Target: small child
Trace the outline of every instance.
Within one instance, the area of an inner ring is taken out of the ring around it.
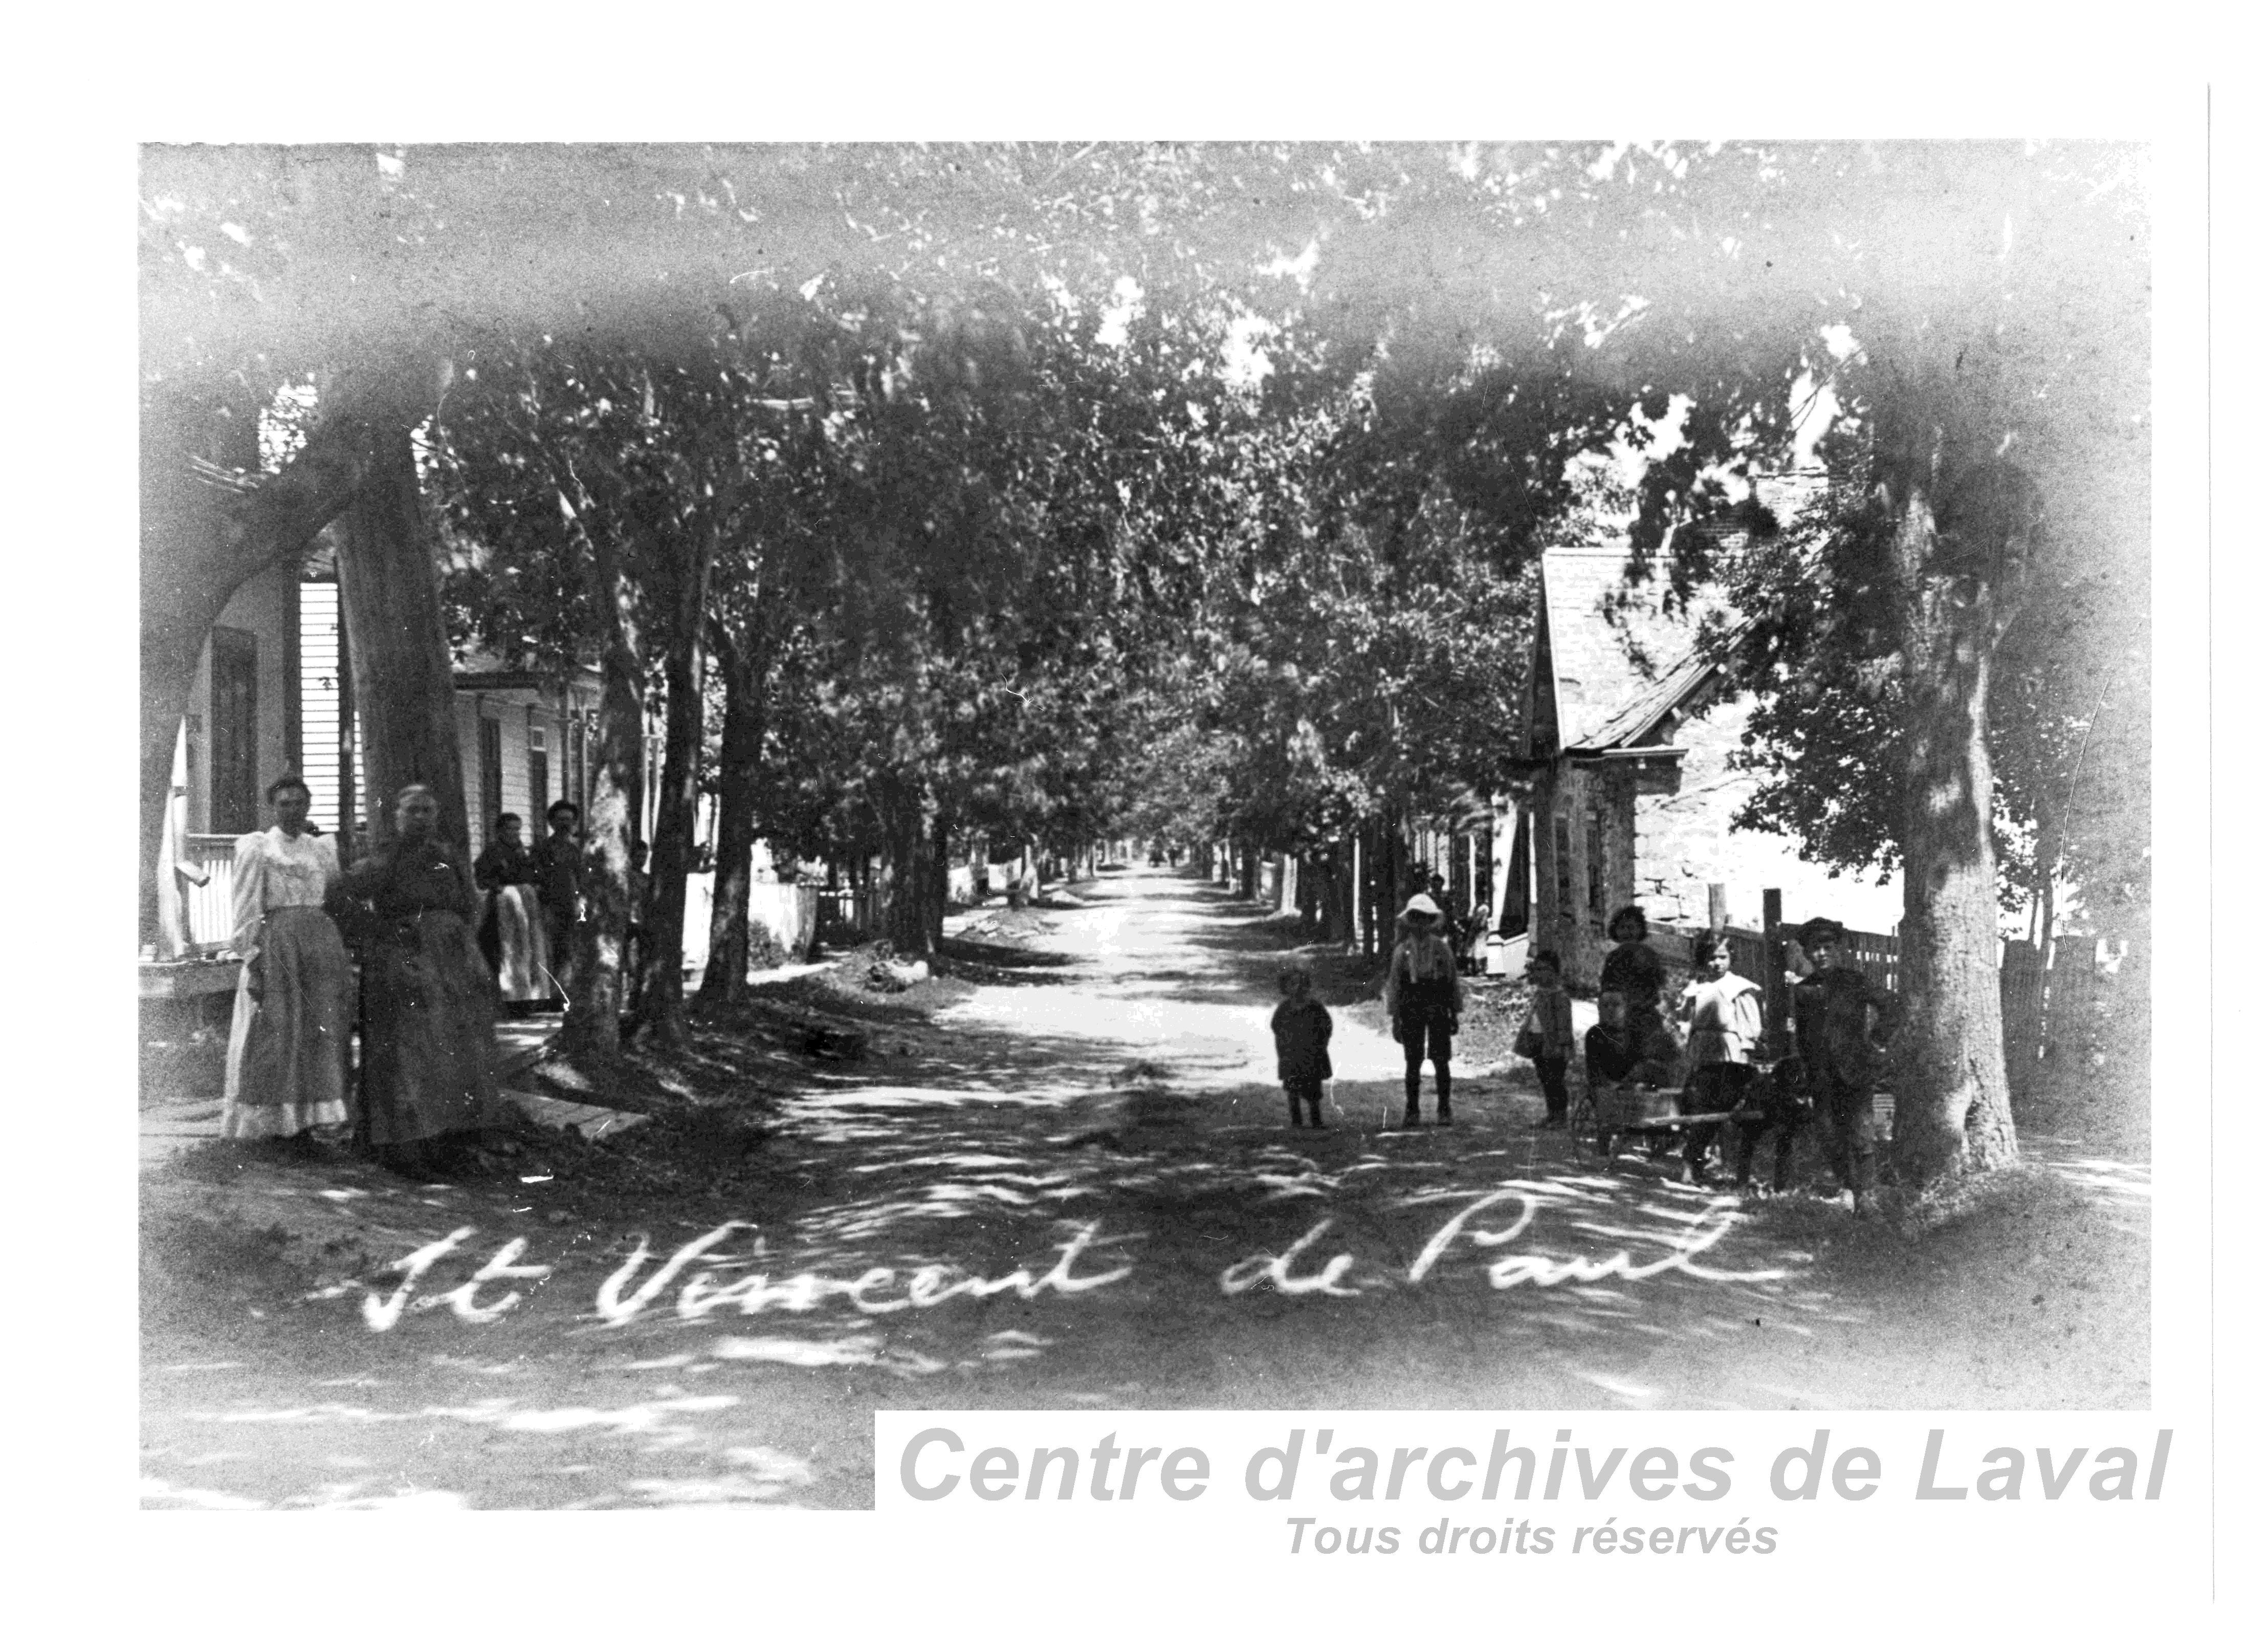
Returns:
[[[1529,1014],[1518,1041],[1521,1052],[1530,1055],[1546,1104],[1545,1124],[1565,1123],[1568,1112],[1567,1066],[1575,1046],[1570,996],[1562,984],[1560,959],[1556,952],[1542,948],[1532,955],[1526,972],[1533,988]]]
[[[1328,1050],[1333,1023],[1327,1008],[1312,996],[1312,975],[1304,968],[1293,966],[1279,974],[1280,1001],[1270,1021],[1278,1052],[1279,1080],[1286,1093],[1294,1128],[1304,1123],[1321,1128],[1322,1082],[1332,1075]],[[1307,1117],[1303,1122],[1301,1102],[1307,1104]]]
[[[1732,971],[1734,954],[1728,939],[1705,931],[1693,940],[1690,956],[1693,977],[1680,997],[1680,1015],[1690,1029],[1686,1051],[1690,1076],[1680,1101],[1680,1113],[1709,1114],[1741,1111],[1752,1076],[1751,1059],[1761,1037],[1764,1009],[1761,987]],[[1706,1154],[1721,1132],[1717,1125],[1696,1125],[1686,1132],[1682,1177],[1689,1185],[1704,1180]],[[1728,1148],[1733,1138],[1728,1131],[1722,1138]],[[1726,1151],[1727,1168],[1731,1169],[1733,1154]]]

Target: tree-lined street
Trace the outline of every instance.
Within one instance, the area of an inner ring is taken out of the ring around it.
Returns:
[[[1749,814],[1831,865],[1904,874],[1902,1176],[1919,1188],[2014,1162],[1994,956],[2004,908],[2080,909],[2103,935],[2146,930],[2147,785],[2127,753],[2147,734],[2140,567],[2148,460],[2146,225],[2134,151],[2114,145],[1659,144],[149,151],[144,160],[144,843],[153,878],[169,758],[203,634],[233,589],[334,526],[372,835],[401,784],[436,787],[445,841],[472,844],[446,682],[452,645],[554,675],[591,666],[601,675],[571,1044],[609,1051],[633,992],[665,1048],[684,1044],[681,887],[705,791],[733,854],[713,923],[711,1003],[738,993],[748,844],[875,872],[888,939],[909,954],[940,941],[948,860],[972,838],[1076,859],[1112,831],[1312,856],[1328,882],[1359,844],[1363,887],[1328,892],[1368,945],[1398,901],[1418,823],[1468,817],[1515,785],[1524,608],[1543,544],[1623,542],[1680,604],[1717,589],[1743,618],[1702,638],[1731,687],[1755,697],[1753,762],[1766,783]],[[637,983],[625,978],[635,848],[651,785],[652,902]],[[1793,463],[1824,469],[1810,505],[1781,522],[1756,483]]]
[[[865,1502],[875,1406],[2129,1406],[2146,1404],[2150,888],[2150,222],[2137,145],[1670,142],[148,147],[140,178],[144,1103],[203,1107],[229,1025],[232,1131],[255,1028],[281,1137],[198,1145],[145,1176],[146,1461],[153,1504]],[[1619,1003],[1638,1063],[1751,1069],[1754,1095],[1817,1103],[1786,1198],[1578,1153],[1511,1050],[1552,972],[1519,970],[1560,947],[1572,1039]],[[1379,999],[1405,924],[1416,925],[1437,1032],[1468,965],[1454,1129],[1399,1130],[1404,1062]],[[1753,833],[1788,867],[1898,881],[1847,975],[1773,882],[1729,889],[1699,844]],[[1324,1129],[1291,1129],[1270,1035],[1278,970],[1306,967],[1337,1022]],[[556,1038],[497,1095],[485,1056],[510,929],[521,953],[509,1008],[560,1014]],[[1738,931],[1750,973],[1702,1058],[1664,1029]],[[1839,985],[1837,1047],[1802,1045],[1797,977]],[[563,1109],[634,1116],[595,1139],[545,1127]],[[1894,1117],[1878,1198],[1861,1129]]]

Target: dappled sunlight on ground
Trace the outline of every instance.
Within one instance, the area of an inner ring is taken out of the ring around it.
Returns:
[[[2071,1154],[2060,1150],[2065,1144],[2050,1144],[2036,1154],[2042,1167],[2074,1185],[2136,1210],[2146,1209],[2153,1195],[2150,1166],[2125,1161]]]
[[[1265,1031],[1281,933],[1186,878],[1152,872],[1113,879],[1086,904],[1046,914],[1070,963],[1027,980],[1006,964],[936,1014],[949,1039],[874,1009],[875,1059],[810,1072],[703,1147],[743,1177],[695,1198],[582,1203],[547,1172],[493,1185],[409,1184],[367,1169],[210,1168],[195,1197],[235,1225],[202,1235],[220,1293],[186,1317],[158,1302],[144,1380],[149,1508],[864,1506],[870,1495],[872,1411],[890,1407],[1733,1407],[2135,1404],[2146,1382],[2146,1302],[2111,1287],[2100,1256],[2035,1243],[2039,1288],[1958,1263],[1910,1267],[1895,1249],[1847,1252],[1848,1213],[1804,1191],[1767,1206],[1673,1180],[1678,1161],[1628,1150],[1610,1166],[1535,1122],[1541,1102],[1524,1078],[1459,1073],[1456,1122],[1403,1131],[1399,1051],[1343,1015],[1324,1129],[1289,1126]],[[2147,1228],[2148,1169],[2056,1142],[2040,1162],[2120,1246]],[[411,1280],[406,1259],[459,1230],[468,1235]],[[2139,1365],[2108,1353],[2139,1328]],[[2012,1341],[2010,1302],[2036,1316]],[[381,1335],[369,1305],[396,1302]]]

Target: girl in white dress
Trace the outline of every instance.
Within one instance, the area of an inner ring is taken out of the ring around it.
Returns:
[[[350,966],[341,936],[323,905],[341,874],[335,846],[306,822],[311,795],[303,780],[287,774],[267,789],[277,823],[267,831],[247,833],[234,844],[234,948],[244,957],[229,1045],[222,1134],[232,1138],[291,1138],[346,1122],[344,1045],[350,1024]]]
[[[1680,1014],[1688,1025],[1689,1080],[1680,1099],[1680,1112],[1694,1114],[1729,1113],[1740,1110],[1753,1075],[1752,1060],[1763,1030],[1763,995],[1761,987],[1732,971],[1732,946],[1721,935],[1705,932],[1692,944],[1693,978],[1681,994]],[[1720,1132],[1716,1125],[1694,1126],[1686,1135],[1683,1179],[1690,1184],[1703,1180],[1707,1150]]]

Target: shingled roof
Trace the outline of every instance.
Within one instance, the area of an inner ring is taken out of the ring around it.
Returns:
[[[1542,557],[1543,628],[1539,628],[1535,660],[1550,662],[1549,682],[1539,681],[1532,713],[1547,714],[1559,749],[1597,749],[1608,726],[1622,727],[1632,702],[1647,701],[1692,654],[1693,620],[1669,616],[1661,611],[1667,584],[1660,576],[1633,587],[1624,581],[1630,552],[1620,548],[1554,548]]]
[[[1717,592],[1700,591],[1682,617],[1665,613],[1667,559],[1650,558],[1651,576],[1632,586],[1625,580],[1631,557],[1626,547],[1549,548],[1541,559],[1542,612],[1533,645],[1526,741],[1531,759],[1569,750],[1602,751],[1641,743],[1669,713],[1711,688],[1716,667],[1695,653],[1696,635],[1704,615],[1730,619]],[[1756,495],[1787,527],[1825,484],[1824,472],[1813,470],[1769,474],[1756,480]],[[1727,524],[1717,537],[1734,536],[1741,531]]]
[[[1572,745],[1583,749],[1599,751],[1651,744],[1648,736],[1671,712],[1682,711],[1696,697],[1710,691],[1719,667],[1696,650],[1670,665],[1654,682],[1621,707],[1603,723],[1582,734]]]

